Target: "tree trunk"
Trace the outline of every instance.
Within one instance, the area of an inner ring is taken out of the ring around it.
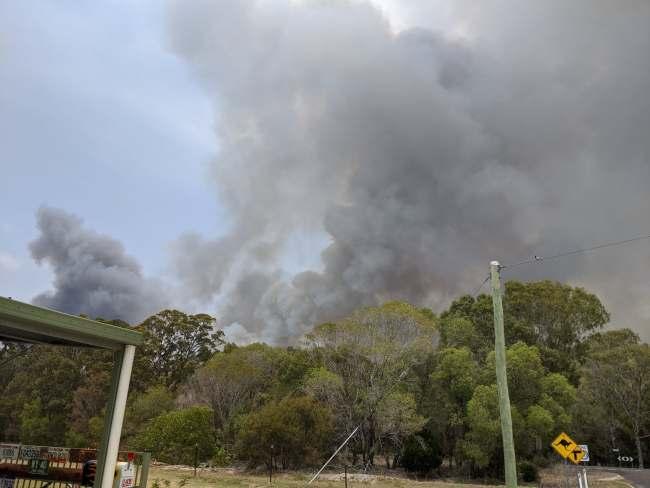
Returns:
[[[638,465],[640,469],[644,469],[643,451],[642,450],[641,440],[638,432],[635,432],[635,442],[637,451],[638,461]]]

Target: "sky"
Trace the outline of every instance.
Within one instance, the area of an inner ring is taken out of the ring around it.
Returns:
[[[457,295],[477,289],[492,257],[512,262],[650,233],[650,148],[648,143],[650,12],[646,2],[583,1],[536,4],[501,0],[483,2],[378,0],[372,1],[246,0],[145,2],[2,2],[0,15],[0,295],[74,312],[118,317],[135,322],[165,306],[215,314],[233,340],[290,343],[319,321],[335,319],[357,307],[400,298],[440,311]],[[641,242],[539,266],[524,266],[505,273],[506,278],[563,280],[596,291],[612,313],[613,324],[630,326],[650,340],[649,282],[650,244]]]
[[[121,241],[150,274],[166,273],[166,244],[182,232],[196,230],[217,234],[227,220],[206,177],[208,161],[218,146],[212,132],[213,118],[212,107],[181,61],[165,47],[164,6],[159,2],[114,2],[2,2],[0,9],[0,156],[3,176],[1,185],[0,206],[3,210],[0,228],[0,294],[28,300],[48,287],[51,277],[46,266],[37,266],[32,259],[27,244],[36,237],[35,212],[44,204],[74,212],[92,227]]]

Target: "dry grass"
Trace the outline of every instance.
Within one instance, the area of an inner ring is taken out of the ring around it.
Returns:
[[[272,484],[269,485],[268,475],[248,473],[228,468],[198,470],[197,477],[193,477],[193,469],[187,467],[171,466],[154,466],[150,469],[148,488],[294,488],[304,488],[312,474],[295,472],[274,474]],[[494,485],[462,483],[442,480],[428,481],[418,481],[395,476],[348,474],[348,487],[387,488],[494,488]],[[590,470],[588,475],[589,479],[589,488],[631,488],[620,476],[611,472]],[[563,465],[542,471],[540,483],[531,485],[543,488],[566,488],[565,475]],[[324,474],[310,486],[316,488],[344,488],[343,473],[330,473]],[[578,488],[574,469],[569,468],[568,472],[570,484],[569,488]]]
[[[257,475],[230,469],[200,470],[194,479],[192,469],[177,467],[159,467],[151,467],[149,478],[148,488],[155,488],[155,480],[160,488],[261,488],[304,488],[311,477],[308,473],[288,473],[274,474],[272,484],[269,485],[268,475]],[[442,481],[417,481],[404,478],[378,475],[348,474],[348,487],[387,488],[407,488],[411,487],[426,488],[490,488],[490,485],[464,484]],[[344,488],[344,480],[343,473],[328,473],[323,475],[310,486],[316,488]]]
[[[578,488],[577,475],[576,467],[572,465],[569,466],[557,465],[552,468],[544,470],[540,473],[541,479],[540,484],[542,488],[567,488],[567,480],[568,478],[569,488]],[[608,471],[600,471],[596,469],[588,469],[588,475],[589,488],[631,488],[630,484],[626,482],[623,478],[615,473]]]

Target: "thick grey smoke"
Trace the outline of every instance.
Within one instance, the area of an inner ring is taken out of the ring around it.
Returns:
[[[650,3],[601,0],[530,2],[503,1],[449,2],[450,31],[431,31],[425,18],[419,27],[395,32],[376,7],[359,1],[226,0],[172,2],[169,15],[172,48],[190,67],[214,99],[220,153],[212,168],[220,196],[235,218],[230,234],[216,241],[188,235],[174,245],[176,267],[192,294],[224,305],[223,326],[235,322],[265,340],[284,342],[303,333],[317,321],[336,318],[358,306],[388,299],[404,299],[436,308],[480,283],[493,257],[506,262],[645,233],[650,229]],[[579,258],[511,272],[510,277],[569,280],[600,292],[619,324],[644,329],[649,325],[647,268],[650,248],[646,243],[612,254],[617,260]],[[322,268],[291,275],[280,265],[290,241],[298,232],[322,236]],[[423,12],[434,13],[428,2],[422,2]]]
[[[93,318],[120,319],[134,323],[163,308],[167,300],[165,291],[157,282],[143,278],[139,264],[125,253],[123,246],[112,238],[84,228],[80,219],[59,209],[43,207],[37,211],[37,226],[40,232],[38,238],[30,243],[31,254],[36,261],[50,265],[55,275],[54,290],[37,296],[32,300],[35,304],[63,311],[72,314],[85,314]]]

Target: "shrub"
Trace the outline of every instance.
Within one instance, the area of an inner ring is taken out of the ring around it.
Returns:
[[[212,425],[213,411],[206,407],[198,406],[165,413],[151,420],[137,436],[134,440],[134,445],[137,449],[151,452],[154,457],[162,462],[192,465],[194,461],[195,446],[198,446],[199,460],[211,459],[215,446],[215,434]]]
[[[322,459],[332,431],[332,420],[330,410],[309,397],[289,397],[277,402],[272,402],[243,418],[238,438],[237,451],[240,458],[248,461],[253,468],[263,464],[272,465],[283,469],[316,464]]]
[[[215,452],[212,458],[212,462],[214,466],[221,467],[227,466],[231,464],[232,460],[232,456],[222,447],[218,447]]]
[[[521,477],[522,481],[527,482],[534,482],[538,480],[538,469],[536,465],[531,462],[527,461],[522,461],[519,466],[519,470]]]
[[[440,450],[434,436],[425,431],[418,434],[409,436],[405,441],[402,450],[400,458],[400,465],[410,472],[426,473],[438,468],[442,461]]]

